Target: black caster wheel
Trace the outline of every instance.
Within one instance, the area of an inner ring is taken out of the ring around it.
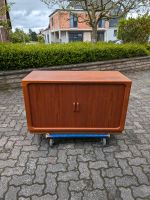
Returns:
[[[54,144],[54,140],[53,139],[49,139],[49,144],[51,148]]]

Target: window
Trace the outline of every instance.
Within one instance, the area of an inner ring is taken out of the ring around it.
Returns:
[[[69,42],[78,41],[83,41],[83,33],[81,32],[70,32],[69,35]]]
[[[54,21],[52,17],[51,19],[52,27],[54,25]]]
[[[78,21],[77,16],[73,15],[71,15],[70,18],[70,28],[76,28],[78,24]]]
[[[106,20],[103,19],[99,20],[98,27],[100,28],[104,28],[105,26],[105,21]]]
[[[114,37],[118,36],[117,35],[117,30],[114,30]]]
[[[98,32],[97,35],[97,40],[100,41],[104,41],[104,31],[102,32]]]
[[[116,27],[118,24],[118,19],[116,18],[112,19],[109,21],[109,27]]]

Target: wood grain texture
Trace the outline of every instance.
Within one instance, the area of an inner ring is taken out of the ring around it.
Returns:
[[[45,78],[44,73],[39,72],[38,78],[36,77],[37,71],[34,76],[34,71],[26,77],[22,82],[25,102],[26,112],[27,116],[28,128],[30,132],[55,132],[53,131],[62,132],[82,132],[86,131],[95,132],[111,132],[109,133],[117,132],[121,132],[124,128],[125,121],[129,97],[131,85],[131,81],[124,76],[117,72],[111,72],[106,73],[96,72],[92,73],[92,78],[90,78],[91,71],[85,73],[81,72],[78,72],[73,75],[73,80],[69,81],[70,77],[67,80],[63,77],[67,77],[72,73],[68,72],[63,73],[58,71],[52,74],[56,74],[55,75],[52,79],[52,75],[50,77],[48,82],[47,74]],[[96,79],[94,82],[94,76],[96,73]],[[107,73],[109,76],[109,82],[108,80]],[[75,76],[78,80],[76,82]],[[55,76],[56,82],[54,79]]]

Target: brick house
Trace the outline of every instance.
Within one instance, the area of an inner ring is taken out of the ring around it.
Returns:
[[[70,14],[70,11],[66,10],[56,9],[49,17],[49,27],[43,31],[43,34],[45,39],[45,43],[66,43],[74,41],[91,41],[91,34],[92,30],[90,26],[85,23],[82,19],[86,19],[86,12],[80,9],[73,10]],[[98,26],[98,40],[101,41],[112,41],[117,40],[116,35],[117,29],[116,25],[118,20],[114,19],[109,21],[103,19],[99,21]],[[80,16],[79,17],[78,20],[76,16]],[[82,23],[78,23],[81,21],[82,20]],[[73,15],[74,12],[76,15]]]
[[[7,1],[5,0],[0,0],[0,12],[1,10],[0,15],[0,20],[1,22],[5,22],[9,24],[9,25],[11,29],[11,26],[9,12],[4,10],[3,7],[4,9],[6,5],[7,7]],[[9,41],[8,34],[8,33],[4,26],[0,24],[0,42],[4,42]],[[5,11],[2,11],[3,10]]]

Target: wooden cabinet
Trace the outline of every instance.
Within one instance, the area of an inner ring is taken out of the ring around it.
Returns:
[[[124,128],[125,121],[131,85],[131,81],[119,72],[109,72],[105,71],[101,72],[91,71],[33,71],[22,80],[23,91],[27,118],[28,128],[30,132],[85,132],[85,131],[89,132],[106,133],[121,132]]]

